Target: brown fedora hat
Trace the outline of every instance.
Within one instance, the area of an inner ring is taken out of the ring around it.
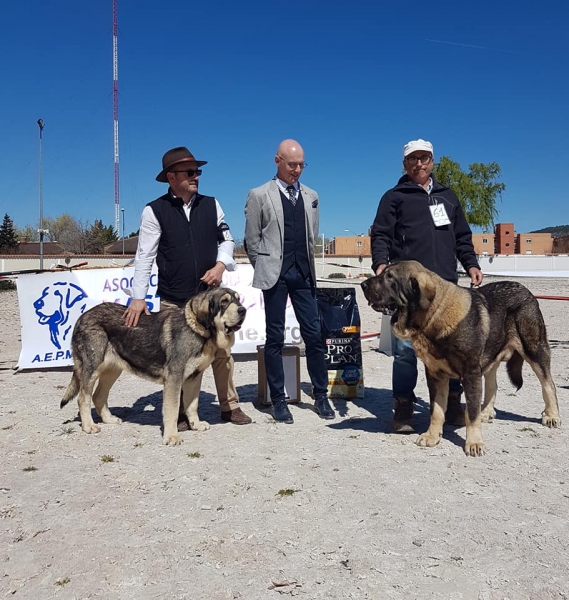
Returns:
[[[168,182],[166,174],[176,164],[187,162],[195,162],[198,167],[207,164],[207,161],[198,161],[186,147],[176,147],[166,152],[162,159],[162,170],[156,177],[156,181],[167,183]]]

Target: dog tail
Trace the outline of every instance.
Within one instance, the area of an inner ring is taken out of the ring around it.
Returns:
[[[62,408],[67,405],[69,401],[71,401],[78,393],[80,388],[79,384],[79,380],[75,372],[73,372],[72,378],[69,384],[62,400],[61,399],[60,408]]]
[[[516,388],[516,391],[520,389],[523,385],[522,368],[524,360],[522,356],[516,351],[515,351],[507,362],[506,365],[508,375],[511,382]]]

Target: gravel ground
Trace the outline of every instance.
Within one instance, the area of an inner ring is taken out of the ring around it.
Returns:
[[[59,402],[70,377],[70,370],[13,372],[20,349],[20,326],[16,292],[0,293],[0,434],[3,456],[0,485],[0,597],[39,599],[267,599],[290,595],[314,599],[440,599],[509,600],[569,598],[569,478],[567,429],[550,430],[539,425],[543,403],[537,379],[526,365],[524,387],[516,394],[500,368],[496,422],[482,426],[488,452],[480,459],[463,455],[464,429],[447,429],[438,447],[424,450],[415,445],[416,436],[391,435],[390,358],[378,352],[378,341],[362,342],[366,391],[364,400],[334,402],[338,415],[334,421],[322,421],[312,409],[305,360],[301,359],[302,402],[292,407],[294,425],[277,425],[257,401],[257,366],[255,361],[237,361],[235,377],[243,408],[255,421],[247,427],[221,423],[211,371],[204,378],[199,414],[213,425],[208,432],[185,432],[182,446],[166,447],[160,443],[161,391],[157,385],[123,374],[111,392],[110,409],[124,420],[121,426],[104,425],[100,435],[82,434],[75,404],[59,410]],[[569,394],[569,343],[567,302],[542,299],[540,304],[548,327],[562,419],[566,417]],[[569,295],[566,279],[520,279],[536,295]],[[380,332],[380,316],[370,309],[358,289],[363,333]],[[425,430],[428,423],[427,387],[422,374],[418,386],[418,429]]]

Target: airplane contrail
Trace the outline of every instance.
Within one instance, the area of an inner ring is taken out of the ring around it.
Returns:
[[[494,51],[513,54],[519,54],[518,52],[500,49],[487,47],[468,44],[446,41],[430,39],[425,39],[425,41],[430,42],[451,45],[459,46],[464,47]]]

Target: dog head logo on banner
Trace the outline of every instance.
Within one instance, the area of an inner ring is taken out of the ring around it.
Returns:
[[[85,301],[88,296],[84,290],[75,284],[67,282],[56,282],[44,288],[40,297],[35,300],[33,304],[40,325],[48,326],[51,343],[57,348],[61,350],[61,341],[67,339],[77,318],[85,311],[87,305]]]

